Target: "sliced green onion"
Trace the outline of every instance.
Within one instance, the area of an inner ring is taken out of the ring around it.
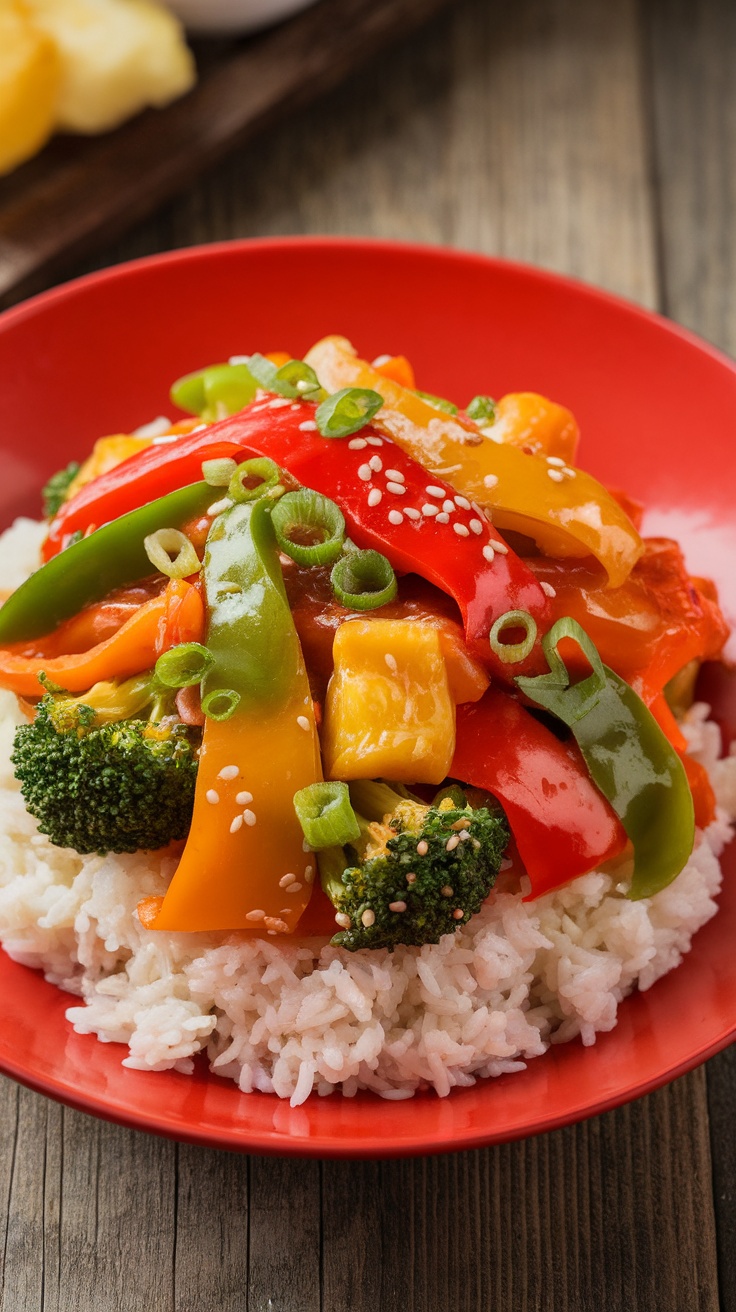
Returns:
[[[344,554],[335,564],[331,573],[332,587],[341,604],[349,609],[364,610],[373,610],[393,601],[397,594],[397,582],[392,566],[385,556],[374,550],[359,550]]]
[[[519,663],[529,655],[535,643],[537,634],[537,625],[532,615],[523,610],[512,610],[499,617],[492,626],[489,637],[491,648],[501,661],[508,664]],[[519,643],[504,643],[500,641],[502,632],[521,627],[525,630],[525,638]]]
[[[264,389],[294,399],[313,397],[321,391],[319,381],[313,369],[301,360],[290,360],[279,367],[262,355],[257,353],[248,358],[248,369]]]
[[[360,827],[350,801],[348,786],[342,781],[314,783],[296,792],[293,799],[294,807],[307,843],[315,851],[334,846],[343,846],[358,839],[360,835]]]
[[[367,425],[383,404],[383,399],[379,393],[371,389],[355,388],[345,388],[328,396],[317,408],[315,418],[318,430],[322,436],[329,438],[340,438],[354,433]]]
[[[450,401],[438,396],[418,390],[416,390],[416,395],[427,402],[435,408],[452,415],[457,415],[458,411],[458,407]]]
[[[257,500],[271,492],[280,484],[281,471],[274,461],[266,457],[257,457],[242,463],[235,468],[228,485],[228,495],[232,501],[241,503]],[[249,487],[246,480],[259,480]]]
[[[257,386],[256,379],[245,364],[223,364],[214,365],[184,376],[176,381],[170,391],[171,400],[181,409],[197,415],[208,421],[215,420],[236,413],[253,400]]]
[[[159,682],[170,688],[184,688],[199,683],[207,670],[213,663],[213,656],[204,645],[194,642],[174,646],[160,656],[155,667],[155,674]]]
[[[241,700],[240,694],[236,691],[231,689],[214,689],[206,694],[202,699],[201,706],[202,711],[208,718],[218,721],[228,720],[234,713]]]
[[[491,397],[483,395],[478,395],[471,400],[466,408],[466,413],[469,418],[482,425],[490,425],[495,421],[496,415],[496,406],[495,402]]]
[[[520,677],[516,680],[520,688],[546,709],[570,726],[585,716],[596,704],[607,683],[605,669],[597,648],[580,624],[570,617],[561,617],[542,638],[542,648],[550,669],[550,673],[532,678]],[[592,673],[584,679],[571,686],[570,674],[558,650],[559,643],[564,639],[572,639],[578,644],[592,668]]]
[[[205,482],[214,487],[227,487],[238,466],[235,459],[224,457],[216,459],[202,461],[202,475]]]
[[[172,528],[162,528],[144,538],[144,549],[149,560],[156,570],[173,579],[182,579],[198,572],[200,568],[200,561],[191,540],[180,530]]]
[[[303,488],[286,494],[274,506],[271,517],[279,548],[299,565],[314,566],[332,563],[341,554],[345,537],[345,522],[341,511],[333,501],[310,489]]]

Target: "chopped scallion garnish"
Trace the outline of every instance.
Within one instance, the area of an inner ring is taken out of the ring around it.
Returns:
[[[225,457],[216,459],[205,460],[202,464],[202,475],[205,482],[214,487],[227,487],[237,467],[236,461],[231,458]]]
[[[397,582],[392,566],[385,556],[374,550],[352,550],[340,558],[333,567],[331,581],[334,592],[343,606],[357,610],[372,610],[392,602],[397,594]]]
[[[466,413],[470,419],[483,426],[488,426],[494,423],[496,416],[496,405],[494,400],[488,396],[482,395],[477,395],[471,400],[466,408]]]
[[[351,803],[347,784],[339,781],[314,783],[296,792],[294,796],[294,807],[306,841],[313,850],[317,851],[334,846],[341,846],[354,841],[360,836],[360,827]]]
[[[311,489],[303,488],[285,494],[274,507],[271,517],[279,548],[298,564],[309,566],[331,564],[341,554],[345,537],[345,522],[342,513],[336,503]]]
[[[492,626],[489,637],[491,648],[501,661],[507,664],[521,663],[530,653],[536,640],[537,626],[533,616],[528,612],[520,610],[512,610],[499,617]],[[525,635],[521,641],[510,643],[501,642],[502,633],[523,628]]]
[[[162,528],[144,538],[144,549],[149,560],[156,570],[173,579],[182,579],[198,572],[200,568],[200,560],[190,539],[180,530],[173,528]]]
[[[213,689],[202,698],[201,709],[208,718],[218,721],[228,720],[234,713],[241,699],[240,694],[232,689]]]
[[[198,684],[213,662],[213,658],[207,647],[195,642],[191,642],[174,646],[160,656],[155,667],[156,678],[168,688],[183,688]]]
[[[379,393],[371,389],[357,388],[344,388],[328,396],[318,407],[315,416],[316,426],[323,437],[336,438],[348,436],[358,431],[370,422],[383,404],[383,399]]]
[[[280,485],[281,471],[274,461],[267,457],[257,457],[246,461],[237,466],[232,474],[228,484],[228,496],[233,502],[240,503],[257,500],[266,495],[273,494]]]

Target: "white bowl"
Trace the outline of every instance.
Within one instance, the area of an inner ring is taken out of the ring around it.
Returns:
[[[181,18],[189,31],[205,34],[244,33],[273,24],[312,4],[315,0],[165,0],[169,8]]]

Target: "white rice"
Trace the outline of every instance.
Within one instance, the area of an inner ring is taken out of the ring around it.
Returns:
[[[163,893],[175,867],[171,858],[148,854],[85,857],[51,846],[26,811],[9,762],[14,728],[20,719],[14,696],[0,694],[0,940],[11,958],[42,970],[47,979],[83,999],[66,1013],[75,1030],[129,1047],[123,1064],[137,1069],[192,1071],[195,1054],[204,1053],[214,1073],[234,1080],[244,1093],[256,1089],[301,1103],[312,1093],[353,1095],[362,1087],[394,1100],[431,1086],[441,1096],[476,1079],[519,1070],[553,1044],[579,1036],[585,1045],[615,1026],[619,1002],[636,987],[646,989],[680,962],[696,931],[716,913],[721,874],[718,858],[730,835],[730,819],[736,816],[736,757],[719,760],[721,738],[704,705],[692,708],[686,729],[693,750],[711,771],[719,802],[718,820],[698,835],[693,856],[673,884],[649,900],[628,901],[622,874],[591,873],[530,904],[502,882],[478,916],[435,946],[351,954],[317,941],[306,944],[214,934],[164,934],[142,929],[134,910],[141,897]],[[6,587],[15,587],[36,563],[42,528],[25,519],[2,536],[3,560],[10,563]]]

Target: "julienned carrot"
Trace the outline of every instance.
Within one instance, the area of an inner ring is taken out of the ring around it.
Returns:
[[[182,642],[202,640],[205,626],[204,604],[197,588],[183,580],[172,580],[160,595],[146,602],[113,636],[82,653],[51,658],[22,656],[0,648],[0,686],[26,697],[37,697],[43,692],[37,676],[42,672],[53,682],[74,693],[83,692],[100,680],[123,679],[151,668],[161,653]]]

